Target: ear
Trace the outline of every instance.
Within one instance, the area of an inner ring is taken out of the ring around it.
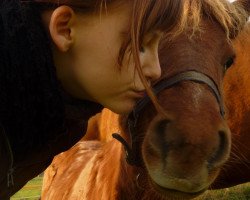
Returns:
[[[52,40],[57,47],[60,51],[65,52],[69,50],[73,42],[72,31],[72,26],[73,22],[75,19],[75,14],[73,10],[70,7],[66,6],[60,6],[53,11],[49,24],[49,30]]]
[[[232,3],[236,4],[234,5],[239,5],[245,9],[243,10],[246,10],[248,14],[249,17],[250,15],[250,0],[238,0]]]

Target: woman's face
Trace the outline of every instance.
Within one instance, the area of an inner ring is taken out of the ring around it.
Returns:
[[[55,57],[58,78],[61,82],[64,88],[68,93],[77,98],[93,101],[99,103],[115,112],[120,114],[125,113],[129,113],[133,108],[138,100],[145,95],[145,88],[134,65],[133,60],[128,51],[125,54],[123,64],[119,69],[118,62],[119,51],[125,38],[127,30],[129,26],[131,13],[130,12],[129,6],[122,6],[114,12],[98,14],[89,16],[81,15],[77,15],[75,22],[75,27],[72,33],[74,42],[69,51],[61,53]],[[142,66],[142,70],[149,84],[160,77],[161,71],[158,56],[158,47],[161,36],[161,32],[153,31],[145,35],[143,42],[143,52],[140,52],[140,61]]]

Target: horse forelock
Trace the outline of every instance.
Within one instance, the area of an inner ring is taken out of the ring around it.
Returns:
[[[243,7],[241,3],[235,4],[230,2],[226,0],[215,1],[205,0],[199,1],[201,0],[187,0],[189,1],[184,1],[184,3],[181,17],[177,26],[169,32],[167,37],[171,39],[171,38],[176,36],[182,33],[191,27],[193,34],[189,35],[191,36],[198,32],[202,31],[201,25],[204,17],[208,18],[212,20],[216,20],[218,24],[219,24],[226,34],[228,40],[237,36],[238,32],[242,30],[246,23],[248,16],[248,14]]]

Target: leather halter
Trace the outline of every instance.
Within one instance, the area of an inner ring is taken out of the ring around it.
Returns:
[[[210,77],[202,73],[194,71],[187,71],[178,74],[168,79],[163,79],[156,84],[153,88],[154,94],[156,95],[160,93],[161,91],[169,88],[183,81],[192,81],[196,83],[202,84],[206,84],[211,90],[215,97],[219,105],[220,109],[220,113],[223,118],[225,113],[222,98],[217,85]],[[133,165],[139,166],[141,165],[141,161],[138,157],[135,152],[135,145],[136,131],[137,121],[141,112],[147,104],[151,101],[149,97],[147,96],[146,96],[137,103],[133,111],[129,114],[128,119],[127,125],[128,125],[131,142],[130,146],[122,136],[116,133],[112,134],[112,136],[123,144],[126,152],[126,159],[128,164]]]

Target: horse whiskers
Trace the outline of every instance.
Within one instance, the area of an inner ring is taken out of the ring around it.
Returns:
[[[248,167],[249,167],[249,163],[250,163],[249,159],[244,156],[243,154],[238,151],[236,152],[232,151],[231,153],[231,157],[229,161],[227,162],[230,163],[240,163],[244,164]]]
[[[247,150],[249,151],[250,149],[247,145],[243,144],[240,140],[237,140],[237,138],[233,138],[232,148],[236,148],[243,147]]]

